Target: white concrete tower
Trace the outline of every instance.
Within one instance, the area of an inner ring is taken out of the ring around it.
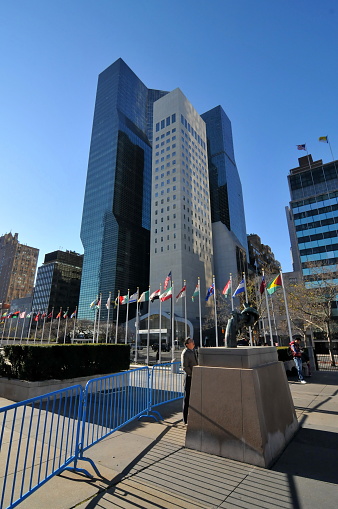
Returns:
[[[213,267],[212,236],[207,159],[206,129],[205,123],[178,87],[154,103],[154,131],[153,143],[150,259],[150,278],[151,292],[158,289],[171,270],[174,287],[174,297],[179,293],[185,279],[187,286],[187,317],[195,326],[199,326],[198,298],[193,302],[191,298],[199,277],[201,282],[202,317],[206,315],[205,298],[207,289],[212,283]],[[177,301],[173,298],[174,314],[184,317],[184,298]],[[170,300],[162,303],[162,311],[170,312]],[[158,312],[159,301],[155,301],[151,306],[151,314]],[[207,305],[212,310],[213,297]]]

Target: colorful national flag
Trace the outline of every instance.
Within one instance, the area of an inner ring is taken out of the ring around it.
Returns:
[[[17,318],[19,316],[20,312],[21,311],[15,311],[17,312],[13,312],[12,315],[13,318]]]
[[[266,287],[265,275],[264,277],[263,275],[262,280],[260,286],[260,293],[263,294]]]
[[[165,291],[168,287],[169,283],[171,280],[171,275],[172,277],[171,271],[170,271],[166,278],[164,282],[164,286],[163,288]]]
[[[4,312],[2,315],[3,318],[7,316],[8,314],[8,312]]]
[[[155,299],[159,299],[160,298],[161,290],[159,289],[153,292],[152,293],[149,298],[152,303]]]
[[[97,303],[97,299],[96,299],[90,304],[90,308],[92,309]]]
[[[63,317],[64,319],[68,318],[68,308],[67,311],[64,312]]]
[[[41,320],[42,319],[46,318],[47,314],[47,313],[44,312],[41,316]]]
[[[147,291],[142,293],[139,299],[138,300],[139,303],[144,302],[148,302],[149,300],[149,292],[150,294],[149,290]]]
[[[109,310],[111,306],[111,297],[109,294],[109,296],[106,303],[106,308]]]
[[[128,295],[124,295],[126,296],[120,296],[119,298],[120,304],[127,304],[129,299]]]
[[[226,299],[227,298],[230,296],[231,290],[231,280],[229,280],[225,286],[222,291],[222,293]]]
[[[163,302],[171,298],[172,298],[172,287],[170,287],[163,293],[159,296],[159,297],[162,303]]]
[[[205,298],[205,301],[208,301],[209,297],[214,294],[214,282],[209,288],[207,292],[207,294]]]
[[[278,288],[282,286],[282,281],[280,273],[268,286],[267,289],[267,291],[270,295],[274,293]]]
[[[186,285],[184,285],[181,290],[176,297],[176,302],[181,298],[183,298],[186,294]]]
[[[26,317],[26,312],[24,312],[26,311],[22,312],[19,314],[19,318],[22,319]]]
[[[245,292],[245,286],[244,277],[241,282],[240,282],[233,295],[233,297],[234,297],[243,292]]]
[[[129,299],[129,303],[133,303],[137,302],[138,298],[138,292],[136,292],[130,296]]]
[[[70,319],[71,318],[76,318],[77,310],[75,310],[71,315]]]
[[[297,149],[300,150],[306,150],[306,144],[299,144],[301,145],[296,145]]]
[[[48,314],[47,319],[50,319],[48,318],[53,319],[53,311]]]
[[[61,317],[61,308],[58,314],[57,313],[56,319],[60,319]]]
[[[33,313],[31,312],[29,312],[26,316],[26,318],[31,318]]]
[[[321,142],[329,143],[328,142],[328,136],[323,136],[321,137],[320,137],[317,139]]]
[[[100,309],[101,305],[101,298],[100,298],[97,303],[96,305],[96,309]]]
[[[191,298],[194,303],[195,296],[196,298],[199,295],[200,291],[199,283],[198,283]]]
[[[35,317],[34,320],[36,322],[38,322],[40,317],[40,312],[38,312]]]

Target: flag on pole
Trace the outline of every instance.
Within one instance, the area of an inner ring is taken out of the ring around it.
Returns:
[[[208,301],[209,297],[214,294],[214,282],[209,288],[207,292],[207,294],[205,298],[205,301]]]
[[[150,294],[149,290],[147,291],[142,293],[139,299],[138,300],[139,303],[144,302],[148,302],[149,300],[149,292]]]
[[[92,309],[97,303],[97,299],[96,299],[90,304],[90,308]]]
[[[318,140],[321,142],[329,143],[328,142],[328,136],[322,136],[321,138],[320,136]]]
[[[49,314],[47,317],[47,320],[49,318],[53,319],[53,311],[50,313]]]
[[[19,318],[23,319],[24,318],[26,317],[26,312],[24,312],[26,311],[22,312],[19,314]]]
[[[296,145],[297,149],[300,150],[306,150],[306,144],[299,144],[301,145]]]
[[[181,290],[176,297],[176,302],[181,298],[183,298],[186,294],[186,285],[184,285]]]
[[[62,318],[61,317],[61,310],[60,310],[56,317],[56,319]]]
[[[163,302],[171,298],[172,298],[172,286],[165,291],[165,292],[161,294],[159,298],[160,298],[161,302]]]
[[[35,322],[39,322],[38,321],[40,317],[40,312],[38,312],[35,317],[34,320]]]
[[[41,315],[41,319],[44,319],[47,315],[47,313],[45,312]]]
[[[26,316],[26,318],[31,318],[32,314],[32,312],[29,312]]]
[[[70,318],[75,318],[77,313],[76,309],[71,315]]]
[[[19,316],[20,312],[21,311],[15,311],[17,312],[13,312],[12,315],[13,318],[17,318]]]
[[[198,283],[191,298],[194,303],[195,296],[196,298],[199,295],[200,291],[199,283]]]
[[[138,298],[138,292],[136,292],[130,296],[129,299],[129,303],[133,303],[137,302]]]
[[[167,289],[172,276],[171,271],[170,271],[165,280],[164,283],[163,289],[165,290]]]
[[[109,310],[111,306],[111,297],[109,294],[109,296],[106,303],[106,308]]]
[[[124,295],[126,296],[120,296],[119,299],[120,304],[127,304],[129,299],[128,295]]]
[[[222,291],[222,293],[226,299],[227,298],[230,296],[231,290],[231,280],[229,280],[225,286]]]
[[[64,312],[63,317],[65,320],[68,316],[68,310]]]
[[[265,276],[262,276],[262,280],[260,286],[260,293],[263,294],[266,287],[266,285]]]
[[[155,299],[159,299],[160,298],[161,290],[159,289],[155,291],[150,295],[150,297],[149,298],[152,303]]]
[[[95,307],[97,308],[95,309],[100,309],[101,305],[101,298],[100,298],[97,303]]]
[[[243,292],[245,292],[245,286],[244,277],[241,282],[240,282],[233,295],[233,297],[234,297]]]
[[[282,281],[280,273],[268,286],[267,288],[267,292],[271,295],[272,294],[280,287],[282,287]]]

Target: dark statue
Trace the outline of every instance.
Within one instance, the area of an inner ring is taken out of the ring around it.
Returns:
[[[228,321],[225,334],[225,345],[230,348],[237,348],[237,334],[241,331],[243,326],[247,327],[252,326],[259,319],[259,314],[256,308],[250,306],[249,303],[245,303],[245,309],[241,312],[235,310],[231,312],[231,317]]]

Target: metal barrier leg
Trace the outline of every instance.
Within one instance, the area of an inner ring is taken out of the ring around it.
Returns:
[[[82,473],[87,476],[91,478],[95,477],[91,474],[86,469],[77,467],[77,460],[72,468],[70,465],[63,470],[68,470],[77,473]],[[98,477],[102,477],[94,462],[91,458],[86,457],[82,457],[78,459],[81,459],[82,461],[86,461],[90,463]]]

